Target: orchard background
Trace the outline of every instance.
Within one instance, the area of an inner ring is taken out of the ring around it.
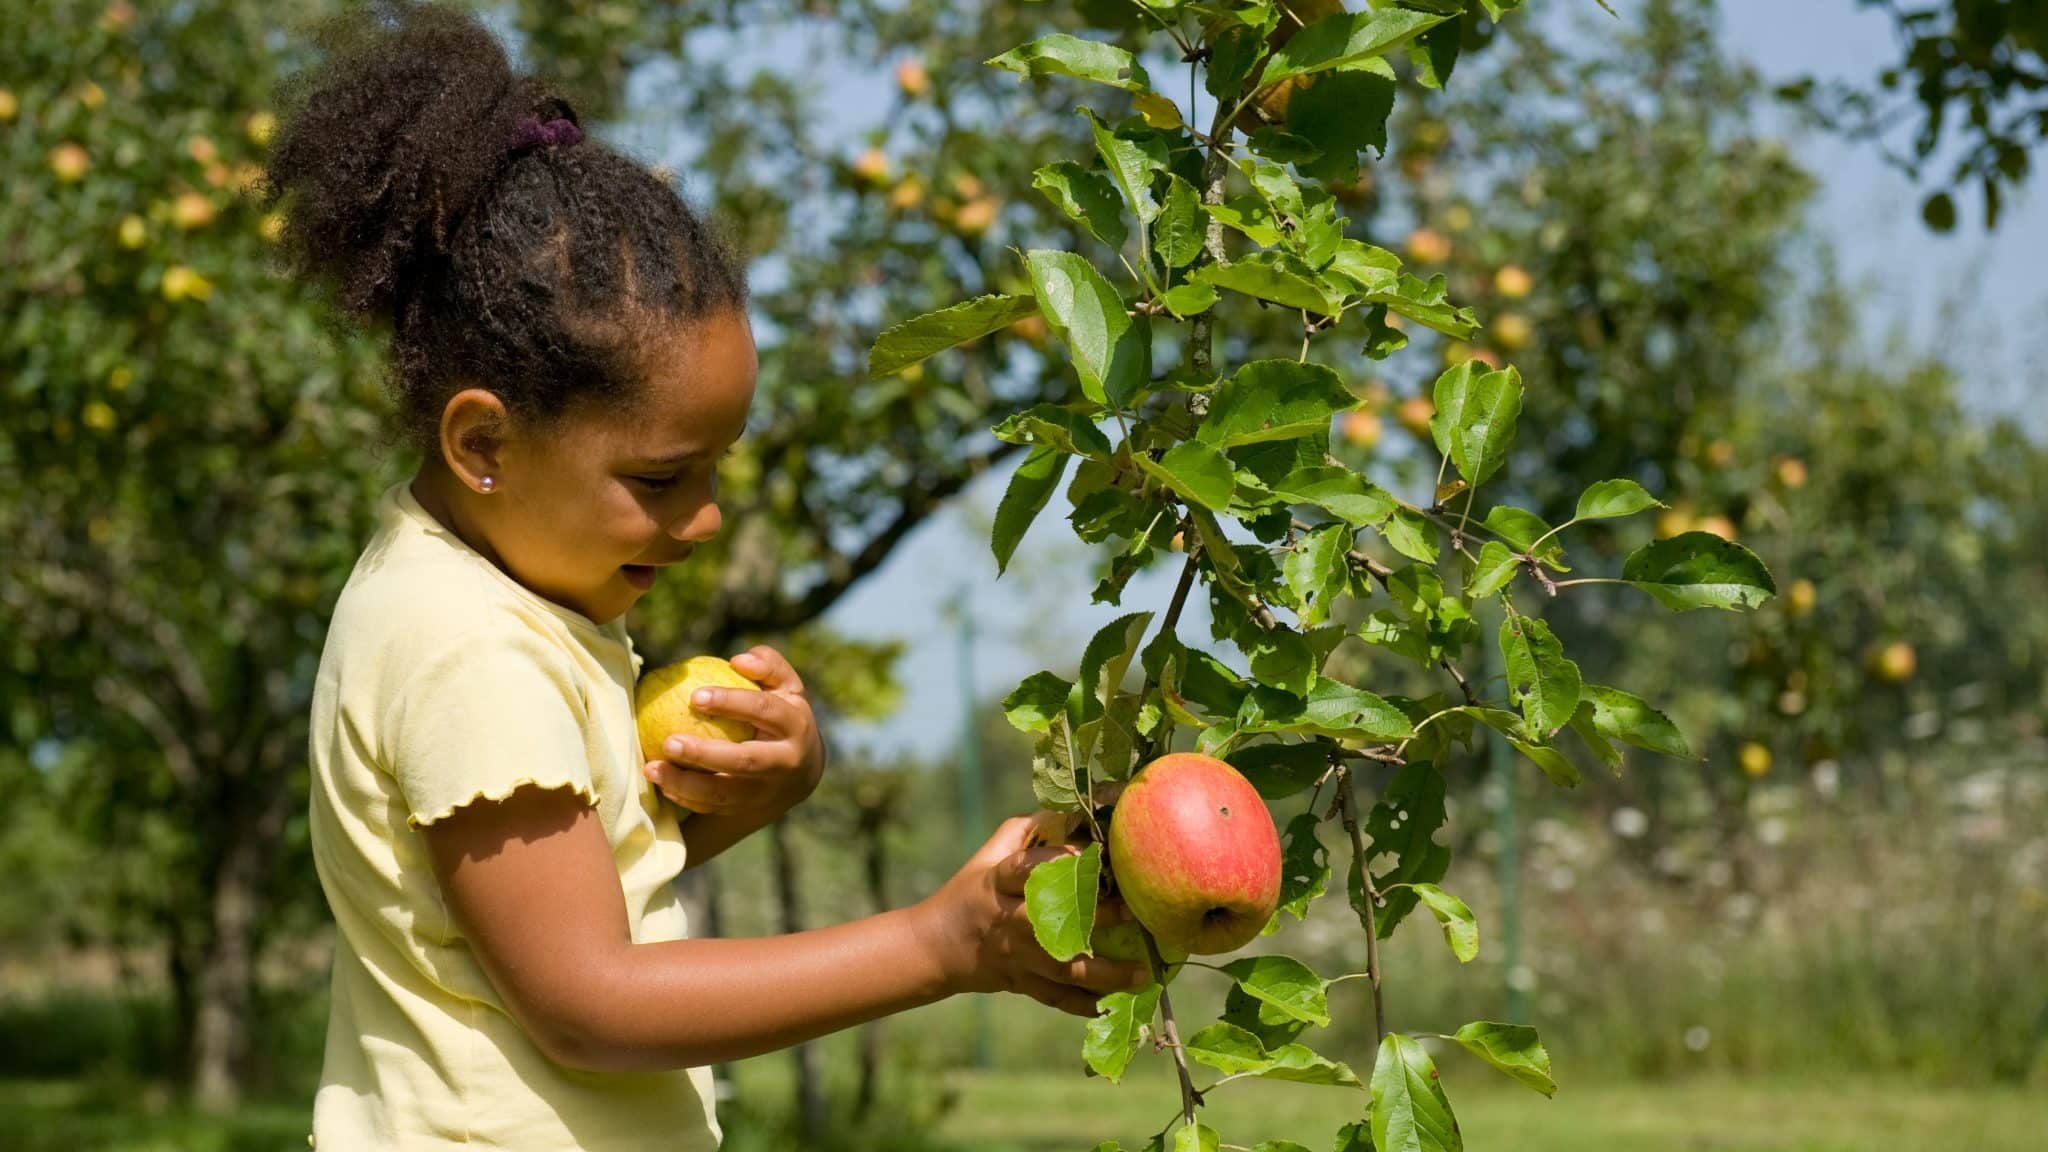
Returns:
[[[2035,201],[2047,17],[1995,0],[1825,5],[1794,15],[1685,0],[1470,6],[1343,101],[1309,96],[1296,127],[1351,146],[1357,165],[1297,160],[1312,219],[1389,253],[1474,322],[1386,327],[1359,310],[1305,338],[1300,296],[1264,308],[1223,283],[1210,335],[1215,371],[1306,358],[1342,384],[1327,451],[1409,507],[1463,510],[1424,406],[1445,371],[1517,370],[1517,433],[1476,493],[1563,525],[1590,484],[1626,477],[1666,505],[1563,534],[1575,576],[1617,574],[1634,551],[1699,531],[1734,540],[1767,563],[1778,594],[1750,613],[1669,612],[1633,588],[1512,586],[1593,682],[1622,686],[1669,713],[1697,760],[1628,751],[1617,775],[1586,745],[1559,740],[1582,782],[1568,792],[1484,734],[1440,751],[1448,889],[1476,914],[1480,950],[1461,965],[1425,912],[1384,941],[1387,1009],[1396,1030],[1446,1033],[1479,1018],[1535,1025],[1561,1091],[1545,1101],[1442,1043],[1431,1044],[1471,1147],[2022,1148],[2048,1125],[2048,838],[2048,527],[2038,339],[2048,291],[2020,254],[2048,237]],[[0,48],[0,539],[0,1103],[0,1147],[272,1148],[301,1139],[324,1026],[327,930],[304,841],[304,715],[325,621],[364,532],[370,498],[411,466],[381,442],[375,345],[332,335],[318,302],[278,277],[252,175],[263,161],[272,93],[326,3],[44,4]],[[999,815],[1034,807],[1034,743],[1002,705],[1029,672],[1074,678],[1096,629],[1130,611],[1165,615],[1185,559],[1163,533],[1144,568],[1102,516],[1070,526],[1067,474],[1024,534],[1001,500],[1037,452],[1012,416],[1083,399],[1086,352],[1027,318],[893,372],[869,359],[885,330],[961,300],[1034,291],[1030,252],[1075,251],[1136,300],[1137,220],[1116,240],[1094,123],[1211,128],[1217,105],[1161,25],[1198,39],[1202,13],[1286,19],[1255,4],[662,4],[485,4],[530,63],[563,77],[613,139],[675,169],[687,195],[736,224],[754,259],[761,406],[724,482],[730,534],[635,610],[636,638],[651,658],[777,642],[821,689],[836,726],[830,785],[791,820],[688,877],[699,928],[748,935],[855,916],[929,892]],[[1145,1044],[1118,1086],[1082,1076],[1082,1025],[1024,1003],[955,1001],[723,1072],[734,1147],[1138,1147],[1178,1106],[1172,1060]],[[1338,603],[1323,673],[1389,698],[1423,699],[1451,682],[1399,657],[1402,599],[1367,581]],[[1260,1083],[1202,1109],[1227,1142],[1288,1138],[1319,1149],[1370,1109],[1363,1089]],[[985,63],[1055,33],[1131,50],[1174,114],[1124,88]],[[1327,977],[1367,967],[1358,916],[1336,889],[1247,953],[1284,949]],[[1378,1038],[1365,980],[1333,985],[1315,1050],[1368,1076]],[[1252,668],[1205,576],[1176,633],[1235,676]],[[1758,75],[1745,61],[1789,41],[1859,44],[1852,60]],[[1507,697],[1491,616],[1460,665],[1489,701]],[[1171,989],[1211,1021],[1230,980],[1192,968]],[[1155,314],[1154,366],[1174,369],[1191,325]],[[1364,525],[1354,544],[1388,573],[1414,560]],[[1844,225],[1843,203],[1903,223],[1871,239]],[[1224,202],[1285,191],[1233,175]],[[1348,3],[1353,15],[1460,6]],[[1282,242],[1231,230],[1231,255]],[[1983,279],[1946,277],[1970,245]],[[1284,828],[1308,792],[1272,801]],[[1361,817],[1386,773],[1360,779]]]

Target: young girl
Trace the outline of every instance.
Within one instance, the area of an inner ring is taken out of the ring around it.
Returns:
[[[338,924],[329,1027],[312,1137],[319,1149],[713,1149],[719,1140],[706,1065],[763,1053],[961,992],[1013,991],[1085,1016],[1099,993],[1141,985],[1139,967],[1095,958],[1058,964],[1036,945],[1020,901],[1028,868],[1067,849],[1025,847],[1030,820],[1011,819],[938,891],[912,907],[788,937],[691,940],[671,881],[787,811],[815,788],[826,758],[800,678],[776,650],[757,646],[733,662],[765,692],[710,692],[702,707],[754,723],[758,739],[735,745],[671,740],[666,761],[641,762],[630,702],[639,666],[622,617],[657,576],[719,530],[715,462],[743,431],[757,372],[737,260],[660,178],[585,136],[572,109],[533,80],[512,74],[502,48],[466,13],[385,3],[330,28],[323,61],[299,83],[269,171],[299,266],[331,282],[350,312],[390,325],[398,409],[423,460],[416,475],[382,493],[377,526],[337,605],[313,696],[311,830],[319,877]]]

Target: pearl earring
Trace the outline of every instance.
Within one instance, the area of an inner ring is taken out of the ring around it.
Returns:
[[[495,481],[493,477],[485,476],[480,480],[480,486],[483,492],[488,493],[492,492],[495,487]]]

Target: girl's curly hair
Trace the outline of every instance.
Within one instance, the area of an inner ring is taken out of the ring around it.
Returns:
[[[269,198],[283,201],[286,249],[295,268],[331,282],[347,312],[390,325],[401,430],[423,451],[437,451],[441,412],[454,392],[472,386],[490,389],[520,421],[546,427],[573,410],[631,411],[648,342],[673,326],[747,304],[743,265],[729,242],[699,219],[665,181],[632,159],[582,136],[574,110],[542,81],[514,73],[503,47],[472,13],[433,4],[378,0],[335,17],[319,34],[321,59],[281,90],[284,118],[266,173]]]

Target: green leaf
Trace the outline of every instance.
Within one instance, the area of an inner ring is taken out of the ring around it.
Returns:
[[[1598,482],[1588,487],[1579,499],[1574,518],[1578,520],[1592,520],[1625,517],[1647,509],[1666,506],[1648,493],[1639,483],[1625,479],[1612,479]]]
[[[1545,621],[1524,615],[1504,619],[1498,636],[1508,676],[1511,698],[1518,702],[1533,731],[1546,738],[1568,723],[1577,707],[1583,681],[1577,664],[1565,657],[1562,647]]]
[[[1087,753],[1081,748],[1073,726],[1064,712],[1053,719],[1047,734],[1035,745],[1032,766],[1032,786],[1034,795],[1042,807],[1055,811],[1080,812],[1083,807],[1074,765],[1085,760]],[[1096,725],[1089,726],[1092,733]]]
[[[1144,1030],[1153,1018],[1163,987],[1155,982],[1135,992],[1114,992],[1105,995],[1098,1000],[1096,1017],[1087,1024],[1083,1045],[1083,1056],[1087,1066],[1112,1083],[1118,1082],[1142,1042]]]
[[[1284,831],[1280,898],[1278,908],[1292,913],[1298,920],[1305,919],[1310,903],[1325,891],[1331,870],[1327,851],[1316,836],[1319,817],[1310,811],[1291,819]]]
[[[1447,847],[1436,842],[1433,835],[1446,821],[1444,777],[1428,761],[1412,760],[1398,769],[1367,816],[1363,832],[1370,838],[1369,857],[1392,853],[1396,858],[1394,866],[1377,876],[1376,883],[1383,893],[1384,904],[1373,913],[1366,910],[1358,859],[1353,860],[1349,894],[1354,910],[1359,912],[1362,923],[1372,923],[1381,938],[1387,938],[1419,901],[1412,888],[1385,891],[1394,884],[1435,883],[1443,878],[1451,856]]]
[[[1329,745],[1312,741],[1300,743],[1268,743],[1247,745],[1234,749],[1227,761],[1242,774],[1265,799],[1273,800],[1296,794],[1311,787],[1329,766]]]
[[[1443,15],[1399,9],[1384,9],[1375,11],[1335,15],[1314,22],[1291,38],[1271,59],[1262,78],[1267,88],[1293,76],[1358,66],[1394,50],[1448,18]]]
[[[1536,541],[1551,534],[1550,526],[1538,516],[1526,510],[1507,505],[1497,505],[1489,509],[1484,521],[1487,528],[1503,538],[1518,551],[1526,553],[1535,545]],[[1562,571],[1569,569],[1561,563],[1562,549],[1554,537],[1546,542],[1539,558],[1550,567]]]
[[[1596,685],[1585,685],[1582,692],[1593,708],[1592,723],[1596,730],[1606,737],[1648,750],[1680,758],[1693,758],[1693,754],[1684,736],[1666,715],[1630,693],[1614,688]]]
[[[1557,749],[1548,745],[1531,742],[1515,736],[1505,736],[1509,743],[1524,756],[1539,766],[1553,782],[1563,787],[1574,787],[1582,780],[1578,769]]]
[[[1253,1033],[1268,1050],[1283,1047],[1294,1040],[1309,1026],[1308,1022],[1290,1015],[1273,1005],[1253,997],[1240,985],[1232,983],[1227,991],[1221,1019]]]
[[[1363,1087],[1351,1068],[1343,1063],[1328,1059],[1296,1042],[1270,1051],[1271,1064],[1255,1074],[1259,1077],[1307,1084],[1342,1087]]]
[[[1315,627],[1327,619],[1337,597],[1349,587],[1350,577],[1348,554],[1352,542],[1350,529],[1340,523],[1316,528],[1303,535],[1293,550],[1286,553],[1282,561],[1282,574],[1292,598],[1290,606],[1296,610],[1304,626]]]
[[[1048,731],[1054,718],[1062,712],[1072,685],[1050,671],[1041,671],[1025,679],[1001,702],[1006,716],[1013,727],[1028,733],[1043,733]]]
[[[1427,518],[1420,513],[1407,507],[1397,507],[1392,517],[1379,528],[1383,538],[1399,553],[1417,561],[1433,564],[1437,560],[1439,547],[1437,534]]]
[[[1066,453],[1106,461],[1111,458],[1114,451],[1108,440],[1089,415],[1066,406],[1042,403],[1007,417],[991,431],[995,437],[1006,442],[1052,447]]]
[[[1460,1152],[1462,1145],[1460,1132],[1432,1060],[1416,1040],[1398,1033],[1389,1033],[1380,1044],[1371,1080],[1372,1107],[1371,1112],[1373,1143],[1378,1152]]]
[[[1622,761],[1622,754],[1599,729],[1595,719],[1595,707],[1588,695],[1591,686],[1583,687],[1580,702],[1570,722],[1570,728],[1607,767],[1618,769]]]
[[[1471,309],[1454,306],[1448,301],[1444,277],[1441,273],[1427,281],[1405,273],[1399,275],[1391,288],[1366,292],[1363,298],[1366,302],[1379,305],[1455,339],[1469,339],[1480,328]]]
[[[1327,432],[1332,418],[1360,403],[1330,367],[1287,360],[1265,360],[1246,363],[1218,387],[1196,435],[1203,442],[1222,447],[1293,438],[1316,432]]]
[[[1439,90],[1452,74],[1462,46],[1464,30],[1462,18],[1455,18],[1425,33],[1407,45],[1408,54],[1414,67],[1417,82],[1427,88]]]
[[[1234,472],[1229,461],[1213,447],[1199,441],[1187,441],[1174,445],[1156,462],[1145,452],[1136,453],[1133,458],[1141,469],[1159,480],[1184,500],[1215,511],[1226,511],[1235,485]]]
[[[995,514],[991,540],[1000,578],[1017,546],[1062,479],[1068,458],[1067,454],[1052,446],[1038,445],[1033,448],[1015,471]]]
[[[897,324],[883,331],[869,351],[868,374],[872,379],[892,375],[945,349],[1001,330],[1020,319],[1038,311],[1037,301],[1029,295],[986,295]]]
[[[1148,90],[1150,86],[1146,72],[1128,51],[1105,42],[1083,39],[1062,32],[1044,36],[985,61],[986,65],[1011,71],[1026,77],[1064,75],[1135,92]]]
[[[1205,264],[1190,275],[1189,281],[1206,284],[1291,308],[1309,311],[1328,316],[1342,312],[1342,300],[1329,292],[1312,270],[1295,259],[1277,251],[1266,250],[1227,264]],[[1220,218],[1227,218],[1212,206],[1209,211]]]
[[[1476,920],[1468,906],[1461,900],[1433,884],[1417,883],[1412,888],[1422,905],[1429,909],[1442,925],[1446,939],[1455,957],[1462,963],[1468,963],[1476,957],[1479,944]]]
[[[1082,108],[1078,112],[1088,119],[1098,154],[1103,158],[1111,176],[1141,227],[1149,227],[1161,210],[1150,192],[1152,174],[1168,167],[1164,145],[1151,135],[1140,141],[1120,134],[1101,122],[1090,109]]]
[[[1153,614],[1145,611],[1125,615],[1100,628],[1085,647],[1078,678],[1069,694],[1067,716],[1077,724],[1100,717],[1103,709],[1117,692]]]
[[[1393,497],[1350,468],[1323,465],[1296,469],[1273,487],[1276,495],[1291,502],[1315,505],[1332,516],[1356,528],[1376,527],[1392,516],[1398,506]]]
[[[1512,367],[1479,375],[1472,369],[1475,362],[1467,360],[1444,372],[1435,383],[1433,395],[1436,411],[1430,422],[1434,440],[1441,453],[1449,457],[1462,476],[1475,487],[1485,482],[1504,463],[1519,415],[1523,390],[1518,371]]]
[[[1557,1087],[1551,1075],[1550,1060],[1533,1027],[1522,1025],[1481,1021],[1469,1023],[1458,1030],[1452,1038],[1471,1053],[1520,1082],[1548,1097],[1555,1094]]]
[[[1245,1072],[1253,1072],[1271,1066],[1272,1060],[1258,1037],[1249,1031],[1234,1024],[1219,1021],[1205,1027],[1186,1040],[1186,1056],[1227,1075]]]
[[[1305,638],[1299,633],[1284,627],[1258,631],[1244,648],[1254,679],[1297,697],[1307,696],[1317,671],[1317,662]]]
[[[1079,853],[1033,865],[1026,879],[1025,906],[1039,945],[1054,959],[1067,962],[1086,951],[1096,911],[1097,888],[1101,863],[1101,844],[1090,843]]]
[[[1255,685],[1237,714],[1237,728],[1243,732],[1301,732],[1341,739],[1388,741],[1404,739],[1414,733],[1409,719],[1398,709],[1378,695],[1334,679],[1318,676],[1309,688],[1306,698]]]
[[[1215,287],[1206,283],[1183,283],[1168,290],[1161,296],[1161,301],[1176,317],[1184,319],[1207,311],[1218,301],[1219,295]]]
[[[1042,167],[1034,174],[1033,186],[1091,235],[1113,249],[1121,250],[1128,238],[1128,230],[1122,216],[1123,204],[1116,187],[1102,174],[1085,168],[1075,162],[1062,160]]]
[[[1482,545],[1473,574],[1466,587],[1465,594],[1475,599],[1494,595],[1510,583],[1519,562],[1515,553],[1498,541],[1487,541]]]
[[[1185,1125],[1175,1132],[1172,1152],[1218,1152],[1220,1145],[1220,1136],[1215,1130],[1203,1124]]]
[[[1163,210],[1154,224],[1154,248],[1169,268],[1180,268],[1190,263],[1201,253],[1206,236],[1206,225],[1200,194],[1193,185],[1178,175],[1169,173],[1168,189]]]
[[[1329,1022],[1324,981],[1299,960],[1283,955],[1270,954],[1237,959],[1222,967],[1248,995],[1294,1019],[1318,1026],[1327,1026]]]
[[[1635,551],[1624,561],[1622,579],[1642,589],[1675,612],[1705,607],[1733,609],[1758,607],[1776,593],[1775,581],[1761,560],[1747,548],[1712,533],[1693,531],[1654,542]]]
[[[1348,1123],[1338,1130],[1332,1152],[1374,1152],[1369,1121]]]
[[[1098,404],[1120,407],[1149,380],[1151,368],[1150,327],[1132,321],[1123,298],[1087,260],[1074,253],[1039,249],[1027,254],[1026,261],[1041,310],[1071,351],[1086,397]]]

